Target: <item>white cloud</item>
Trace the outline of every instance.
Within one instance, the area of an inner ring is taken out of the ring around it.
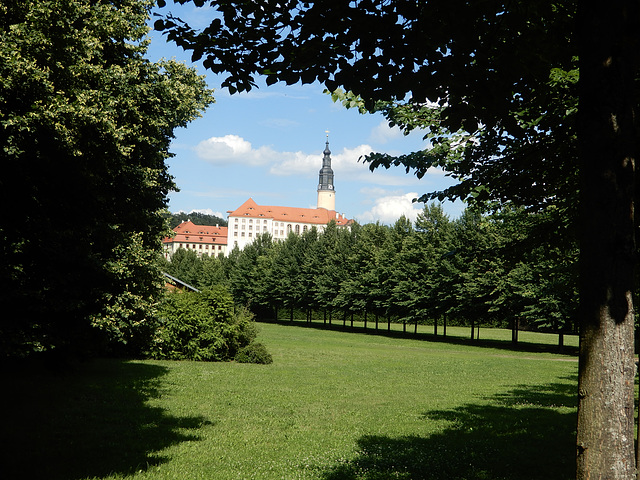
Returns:
[[[237,135],[226,135],[222,137],[212,137],[199,143],[195,148],[196,154],[201,158],[209,162],[216,164],[245,164],[254,166],[268,164],[278,158],[279,154],[270,147],[264,146],[257,149],[253,148],[251,143]]]
[[[414,222],[417,216],[424,208],[423,204],[419,203],[413,203],[413,199],[419,196],[416,192],[412,192],[401,194],[393,194],[380,189],[367,189],[360,192],[367,196],[375,196],[373,207],[367,211],[355,217],[361,223],[370,223],[378,221],[384,224],[393,224],[400,216],[405,215],[410,221]]]
[[[189,212],[190,213],[200,213],[202,214],[216,216],[216,217],[224,219],[226,215],[221,212],[214,211],[209,208],[205,208],[207,209],[194,209]]]
[[[295,152],[277,151],[269,146],[263,146],[256,148],[248,141],[237,135],[226,135],[222,137],[212,137],[199,143],[195,148],[196,154],[202,159],[217,165],[243,165],[254,166],[269,165],[269,174],[277,176],[297,176],[303,178],[312,178],[317,175],[322,163],[323,153],[319,149],[316,153],[310,154],[300,151]],[[340,189],[340,183],[347,181],[365,182],[369,184],[391,186],[402,186],[415,185],[419,182],[414,175],[407,175],[402,168],[388,170],[378,169],[372,173],[362,159],[375,150],[369,144],[362,144],[352,148],[345,148],[331,154],[332,167],[336,175],[336,186]],[[433,168],[426,175],[443,175],[440,170]]]
[[[392,128],[388,126],[388,121],[384,120],[372,129],[370,136],[370,141],[373,143],[384,144],[388,142],[402,137],[403,134],[399,127],[396,126]]]
[[[282,161],[276,164],[271,167],[270,173],[277,175],[297,175],[308,176],[311,174],[316,175],[322,165],[323,152],[318,151],[318,153],[310,154],[305,154],[301,151],[294,154],[284,153],[281,154]],[[360,157],[369,153],[373,150],[369,145],[361,145],[352,149],[344,148],[340,153],[331,153],[331,161],[333,172],[340,172],[340,176],[347,178],[355,172],[363,170],[363,165],[358,163]]]

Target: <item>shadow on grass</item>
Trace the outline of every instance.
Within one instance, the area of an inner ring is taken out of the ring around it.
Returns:
[[[447,480],[457,479],[476,480],[558,480],[575,478],[575,384],[557,383],[537,387],[523,386],[491,398],[489,405],[476,405],[470,404],[449,410],[430,411],[424,414],[425,419],[448,422],[448,426],[441,432],[424,438],[416,436],[393,438],[382,436],[363,436],[358,441],[358,454],[353,458],[322,471],[321,476],[324,480],[347,480],[418,479]]]
[[[437,335],[421,332],[415,333],[411,330],[414,326],[408,326],[406,332],[395,330],[387,330],[386,323],[380,323],[380,328],[356,326],[351,327],[348,322],[345,326],[340,322],[327,323],[315,321],[310,323],[303,320],[297,320],[293,322],[286,320],[278,320],[259,318],[258,322],[317,329],[326,329],[371,335],[436,342],[470,346],[483,347],[515,352],[543,353],[543,352],[569,356],[578,356],[578,347],[565,345],[561,348],[557,345],[519,341],[517,344],[507,340],[481,339],[471,339],[467,337]]]
[[[148,405],[147,401],[162,394],[161,377],[168,372],[163,366],[114,360],[101,360],[81,365],[73,371],[53,372],[32,367],[15,371],[3,372],[3,445],[0,449],[0,478],[13,479],[76,479],[116,474],[124,476],[166,462],[161,450],[176,443],[198,439],[198,430],[210,422],[200,417],[175,417],[160,408]]]

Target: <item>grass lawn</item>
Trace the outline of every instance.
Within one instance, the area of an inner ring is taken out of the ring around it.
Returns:
[[[151,361],[100,360],[80,366],[74,372],[5,372],[5,417],[0,462],[0,478],[85,479],[322,479],[326,480],[375,479],[571,479],[574,471],[575,399],[577,364],[575,357],[544,352],[516,352],[503,348],[481,347],[455,342],[434,342],[274,324],[261,324],[260,340],[275,358],[272,365]]]

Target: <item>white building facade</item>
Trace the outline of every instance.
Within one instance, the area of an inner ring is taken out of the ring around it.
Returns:
[[[332,210],[321,208],[316,209],[274,206],[259,206],[251,197],[237,209],[229,212],[228,221],[228,243],[230,251],[236,246],[241,249],[252,242],[259,234],[270,233],[274,240],[285,240],[290,233],[302,234],[314,227],[319,231],[323,230],[330,221],[334,220],[338,227],[346,227],[350,225],[351,221]]]
[[[163,248],[165,258],[170,259],[177,250],[181,248],[193,251],[200,257],[203,255],[216,256],[227,256],[227,227],[199,225],[196,225],[190,221],[185,221],[173,229],[175,233],[173,237],[167,237],[163,239]]]

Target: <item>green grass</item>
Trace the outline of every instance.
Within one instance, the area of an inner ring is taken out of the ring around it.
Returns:
[[[576,373],[576,358],[545,352],[512,352],[502,345],[481,347],[454,342],[434,342],[262,323],[258,340],[266,345],[275,362],[270,365],[219,363],[103,360],[87,364],[70,373],[24,372],[7,375],[6,440],[0,458],[0,478],[99,479],[369,479],[569,479],[573,475]]]
[[[469,326],[464,327],[456,326],[447,326],[445,338],[443,334],[443,326],[441,322],[437,325],[437,336],[434,332],[434,326],[418,324],[417,337],[429,339],[446,339],[450,341],[463,340],[470,340],[471,330]],[[389,331],[387,322],[380,319],[377,331],[375,327],[375,320],[370,318],[365,329],[363,321],[353,321],[353,331],[384,334],[399,334],[403,333],[409,338],[416,333],[414,324],[407,324],[405,328],[402,324],[391,323]],[[518,331],[518,341],[524,349],[529,345],[538,351],[543,345],[558,346],[558,335],[556,334],[527,331]],[[498,328],[487,328],[483,326],[475,329],[474,338],[489,342],[509,342],[508,348],[513,348],[511,330]],[[316,318],[308,325],[305,320],[297,319],[292,323],[282,317],[276,322],[285,325],[312,326],[320,328],[328,328],[329,324],[321,319]],[[564,335],[564,344],[570,351],[578,347],[578,335]],[[330,327],[334,329],[340,329],[348,331],[352,330],[349,318],[344,325],[342,320],[333,319]]]

